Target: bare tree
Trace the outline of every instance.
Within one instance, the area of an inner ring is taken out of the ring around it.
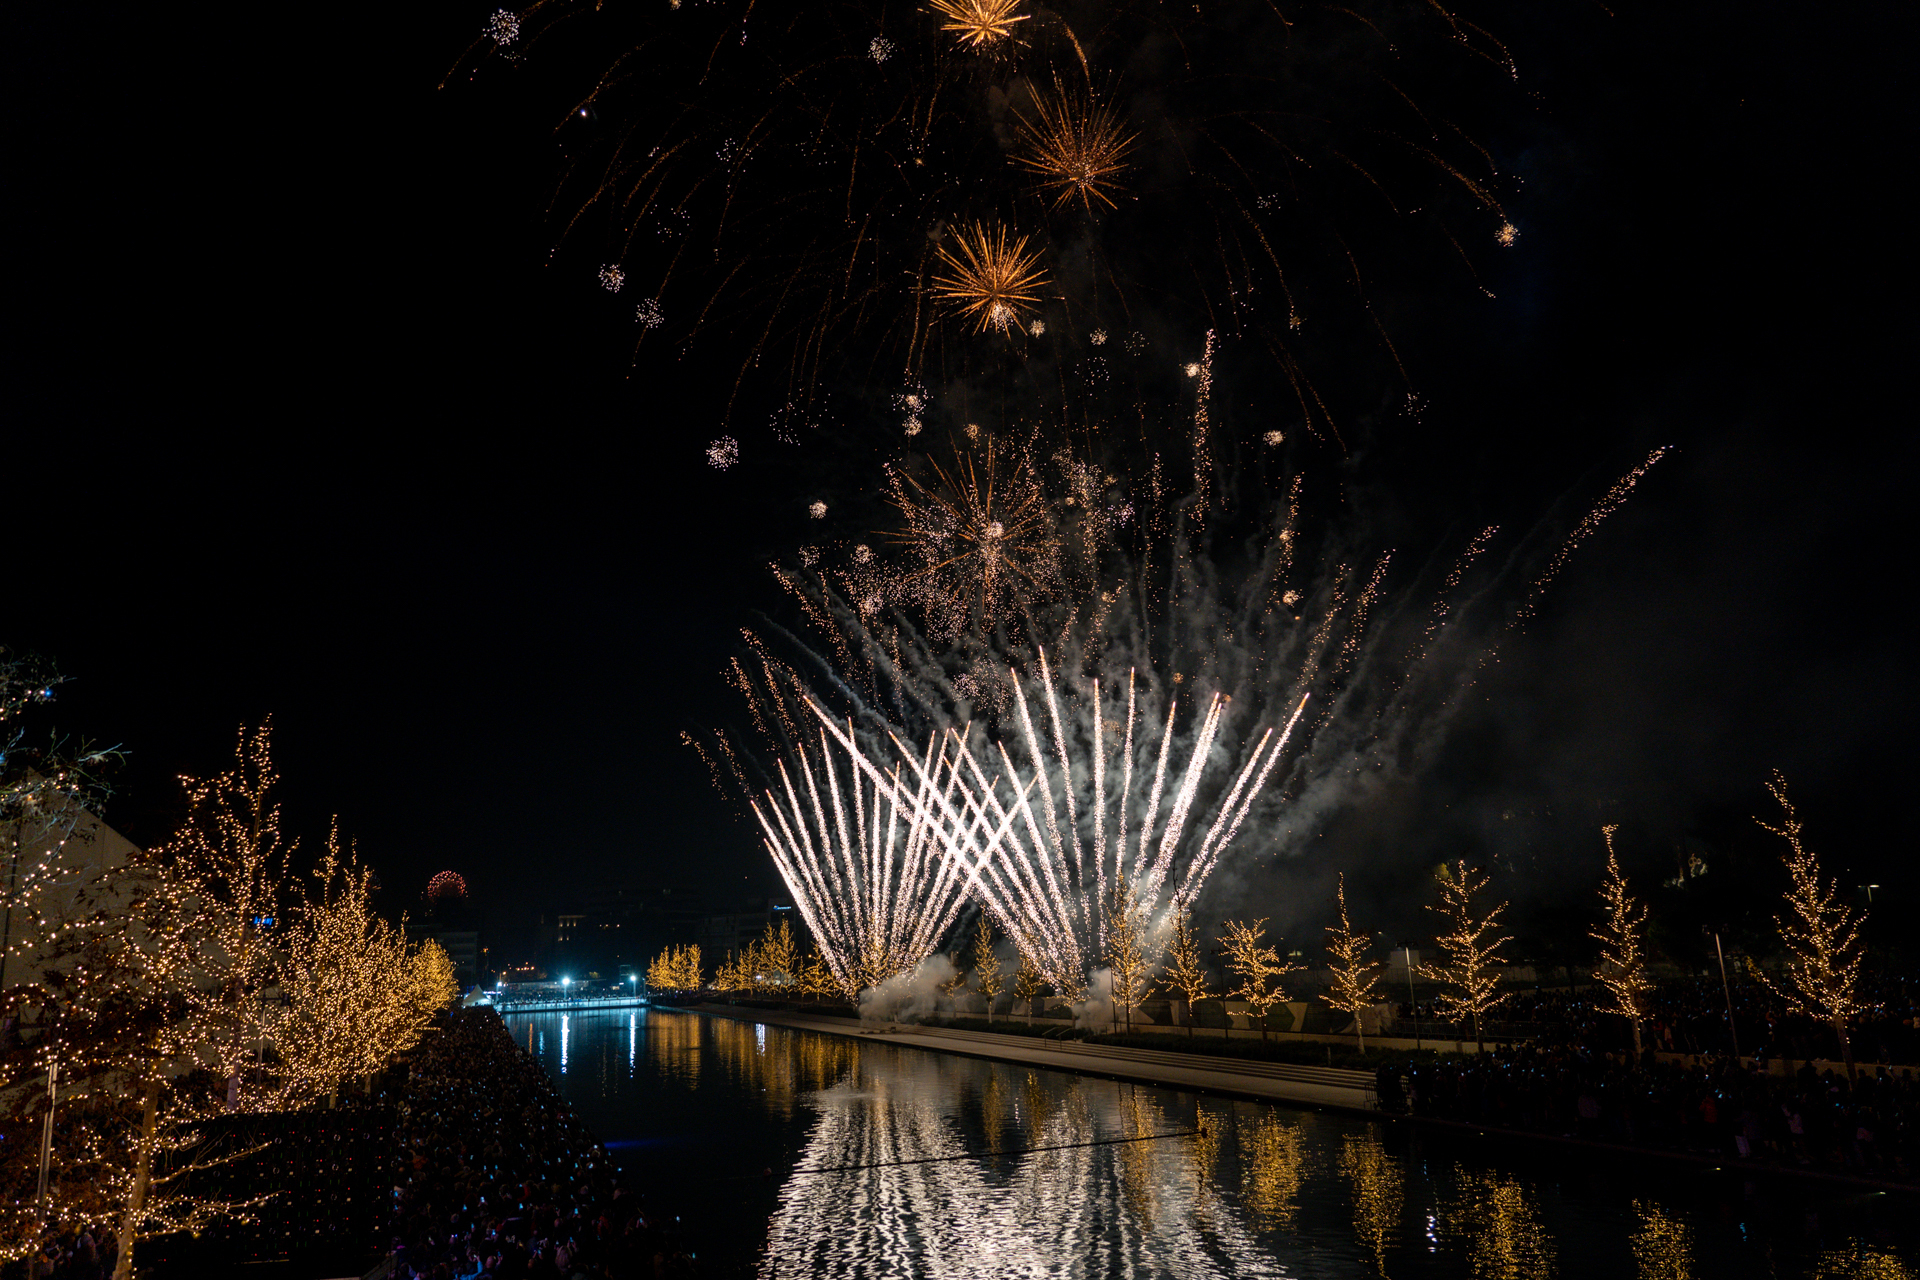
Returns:
[[[1132,1013],[1148,995],[1153,964],[1147,949],[1142,908],[1125,890],[1115,893],[1108,906],[1106,959],[1109,969],[1112,1001],[1122,1012],[1126,1027],[1130,1030]]]
[[[1767,786],[1784,813],[1778,827],[1759,821],[1762,827],[1788,841],[1788,852],[1784,858],[1791,882],[1784,898],[1790,914],[1774,921],[1789,955],[1786,986],[1779,986],[1761,976],[1770,990],[1785,1002],[1792,1012],[1827,1022],[1836,1032],[1849,1078],[1855,1074],[1847,1026],[1860,1010],[1857,988],[1865,953],[1861,933],[1867,914],[1853,912],[1840,902],[1837,881],[1823,880],[1817,856],[1802,843],[1802,826],[1787,794],[1786,778],[1776,769]]]
[[[1601,944],[1600,961],[1592,976],[1610,992],[1613,1002],[1601,1010],[1628,1018],[1630,1024],[1636,1067],[1643,1051],[1641,1026],[1648,1013],[1648,998],[1654,988],[1647,974],[1644,946],[1648,909],[1632,897],[1617,861],[1613,840],[1616,825],[1602,827],[1607,849],[1607,876],[1599,891],[1608,916],[1603,924],[1589,935]]]
[[[1334,987],[1322,997],[1328,1005],[1338,1011],[1350,1013],[1354,1017],[1359,1049],[1364,1050],[1364,1015],[1377,1002],[1374,990],[1380,979],[1380,963],[1364,959],[1372,941],[1372,934],[1356,934],[1351,927],[1344,897],[1344,876],[1342,872],[1337,883],[1339,926],[1329,928],[1328,950]]]
[[[1284,976],[1298,967],[1291,964],[1274,948],[1265,946],[1262,941],[1266,920],[1262,918],[1251,923],[1228,921],[1224,923],[1222,941],[1229,969],[1240,978],[1240,985],[1227,994],[1244,1000],[1259,1019],[1262,1038],[1267,1039],[1266,1013],[1271,1006],[1285,1001],[1285,993],[1279,982]]]
[[[1451,930],[1435,939],[1447,957],[1445,965],[1421,966],[1422,974],[1445,985],[1438,1002],[1447,1017],[1471,1019],[1478,1049],[1484,1051],[1483,1017],[1509,998],[1498,991],[1498,977],[1494,971],[1502,962],[1499,949],[1511,939],[1493,936],[1498,917],[1507,905],[1504,901],[1482,915],[1476,914],[1475,898],[1487,885],[1487,875],[1461,861],[1450,867],[1443,864],[1435,875],[1441,901],[1427,907],[1447,920]]]
[[[1197,933],[1192,924],[1190,912],[1183,909],[1175,919],[1173,944],[1169,952],[1169,964],[1166,971],[1165,984],[1169,990],[1178,992],[1187,1003],[1189,1035],[1193,1037],[1198,1003],[1210,996],[1209,982]]]

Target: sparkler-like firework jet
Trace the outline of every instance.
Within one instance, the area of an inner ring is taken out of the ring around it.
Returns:
[[[779,784],[751,803],[767,847],[838,984],[850,997],[918,964],[934,951],[966,900],[960,867],[948,856],[944,822],[959,809],[960,779],[940,733],[932,734],[923,757],[910,760],[913,778],[902,782],[902,764],[875,765],[851,733],[827,720],[817,760],[796,751],[791,772],[785,759],[778,763]],[[845,769],[838,765],[829,737],[848,755]]]
[[[1037,693],[1046,710],[1049,742],[1043,747],[1025,681],[1012,674],[1018,733],[1026,754],[1024,776],[1002,740],[996,747],[998,769],[984,768],[966,730],[949,730],[953,760],[936,762],[930,744],[925,765],[908,760],[923,795],[938,797],[942,820],[930,829],[943,843],[949,866],[962,869],[964,891],[978,899],[1040,972],[1065,995],[1085,990],[1089,969],[1104,953],[1110,901],[1139,905],[1155,923],[1192,904],[1282,756],[1307,700],[1303,697],[1282,730],[1263,730],[1218,804],[1214,819],[1197,841],[1187,838],[1227,699],[1216,693],[1183,746],[1184,765],[1175,759],[1178,700],[1171,698],[1156,753],[1140,720],[1135,683],[1130,673],[1118,755],[1110,753],[1099,681],[1093,681],[1079,709],[1090,723],[1092,743],[1070,742],[1059,689],[1042,652]],[[1078,786],[1091,773],[1087,812],[1082,813]],[[1178,776],[1168,792],[1171,765]],[[854,749],[850,735],[840,745]]]

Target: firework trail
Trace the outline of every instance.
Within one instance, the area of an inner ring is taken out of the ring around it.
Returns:
[[[941,825],[954,811],[959,776],[942,750],[944,735],[932,734],[923,758],[911,759],[913,779],[903,785],[898,762],[889,770],[869,759],[850,734],[827,720],[816,756],[800,752],[776,765],[779,783],[751,802],[765,844],[836,980],[849,998],[919,964],[934,951],[965,903],[964,884],[947,850],[954,841]],[[836,764],[835,744],[846,754],[846,768]]]

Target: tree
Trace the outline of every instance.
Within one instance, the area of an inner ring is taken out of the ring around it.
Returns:
[[[817,998],[823,998],[837,991],[839,986],[817,945],[809,951],[796,976],[796,982],[801,993]]]
[[[1504,1002],[1509,996],[1497,992],[1498,978],[1493,970],[1503,962],[1499,954],[1508,937],[1490,937],[1506,902],[1502,902],[1482,916],[1476,915],[1474,898],[1487,886],[1487,875],[1461,861],[1452,867],[1442,864],[1435,875],[1441,899],[1438,905],[1429,904],[1427,909],[1438,913],[1449,923],[1451,931],[1435,939],[1447,958],[1445,965],[1419,967],[1422,974],[1445,985],[1438,1001],[1441,1011],[1451,1018],[1471,1018],[1478,1048],[1484,1052],[1483,1017]]]
[[[1112,1001],[1123,1013],[1130,1031],[1132,1011],[1142,1003],[1149,991],[1152,962],[1145,945],[1142,907],[1124,889],[1114,894],[1108,908],[1106,958],[1109,969]]]
[[[1041,995],[1045,985],[1041,972],[1023,950],[1020,954],[1020,962],[1013,979],[1012,992],[1016,1001],[1026,1002],[1031,1016],[1033,1002]]]
[[[937,985],[940,992],[950,1000],[954,1000],[967,985],[969,975],[964,966],[959,963],[959,952],[950,957],[953,963],[954,975],[949,979]]]
[[[1328,928],[1329,940],[1327,945],[1333,982],[1332,988],[1322,997],[1331,1008],[1354,1016],[1358,1047],[1364,1052],[1364,1014],[1376,1004],[1375,988],[1380,979],[1380,964],[1364,958],[1372,942],[1372,934],[1356,934],[1351,927],[1344,897],[1344,873],[1337,880],[1339,926]]]
[[[1193,1037],[1198,1003],[1211,995],[1197,933],[1192,926],[1190,913],[1183,909],[1176,918],[1169,966],[1166,972],[1166,986],[1171,991],[1177,991],[1187,1003],[1189,1034]]]
[[[1223,924],[1222,944],[1227,954],[1228,968],[1241,979],[1240,985],[1227,994],[1245,1000],[1259,1020],[1263,1041],[1267,1034],[1266,1013],[1270,1007],[1286,999],[1280,980],[1295,968],[1275,949],[1262,944],[1266,920],[1262,918],[1251,923],[1228,921]]]
[[[1787,840],[1788,851],[1783,857],[1790,881],[1785,900],[1789,914],[1774,921],[1788,954],[1787,981],[1784,988],[1763,977],[1768,989],[1785,1003],[1791,1012],[1826,1022],[1835,1030],[1850,1079],[1855,1075],[1847,1027],[1860,1008],[1857,989],[1865,952],[1861,937],[1867,914],[1853,912],[1840,902],[1837,881],[1823,881],[1818,857],[1802,843],[1802,826],[1788,797],[1785,775],[1775,769],[1767,787],[1784,812],[1778,828],[1756,818],[1763,828]]]
[[[992,1020],[994,1002],[1004,985],[999,957],[994,949],[991,924],[983,911],[979,921],[974,951],[974,966],[975,984],[985,1002],[988,1021]]]
[[[646,976],[647,984],[650,991],[662,991],[670,989],[675,985],[674,958],[675,948],[667,947],[647,965]]]
[[[792,934],[790,921],[783,919],[776,925],[770,923],[758,944],[757,961],[766,981],[774,985],[791,985],[794,980],[794,972],[797,966],[796,947]]]
[[[1599,890],[1608,918],[1589,935],[1601,944],[1600,961],[1592,976],[1610,992],[1613,1001],[1600,1011],[1617,1014],[1629,1020],[1636,1066],[1643,1052],[1642,1023],[1649,1013],[1648,998],[1654,988],[1647,974],[1644,947],[1648,909],[1630,896],[1612,844],[1615,824],[1602,827],[1607,850],[1607,877]]]
[[[671,986],[688,991],[698,991],[706,984],[701,957],[701,948],[697,943],[676,949],[672,972]]]

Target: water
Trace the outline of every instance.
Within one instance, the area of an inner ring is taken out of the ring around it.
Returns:
[[[536,1055],[658,1211],[681,1215],[708,1274],[778,1277],[1371,1277],[1508,1279],[1919,1278],[1912,1198],[1795,1179],[1756,1179],[1663,1160],[1632,1160],[1575,1149],[1150,1088],[669,1010],[513,1015],[507,1026]]]

